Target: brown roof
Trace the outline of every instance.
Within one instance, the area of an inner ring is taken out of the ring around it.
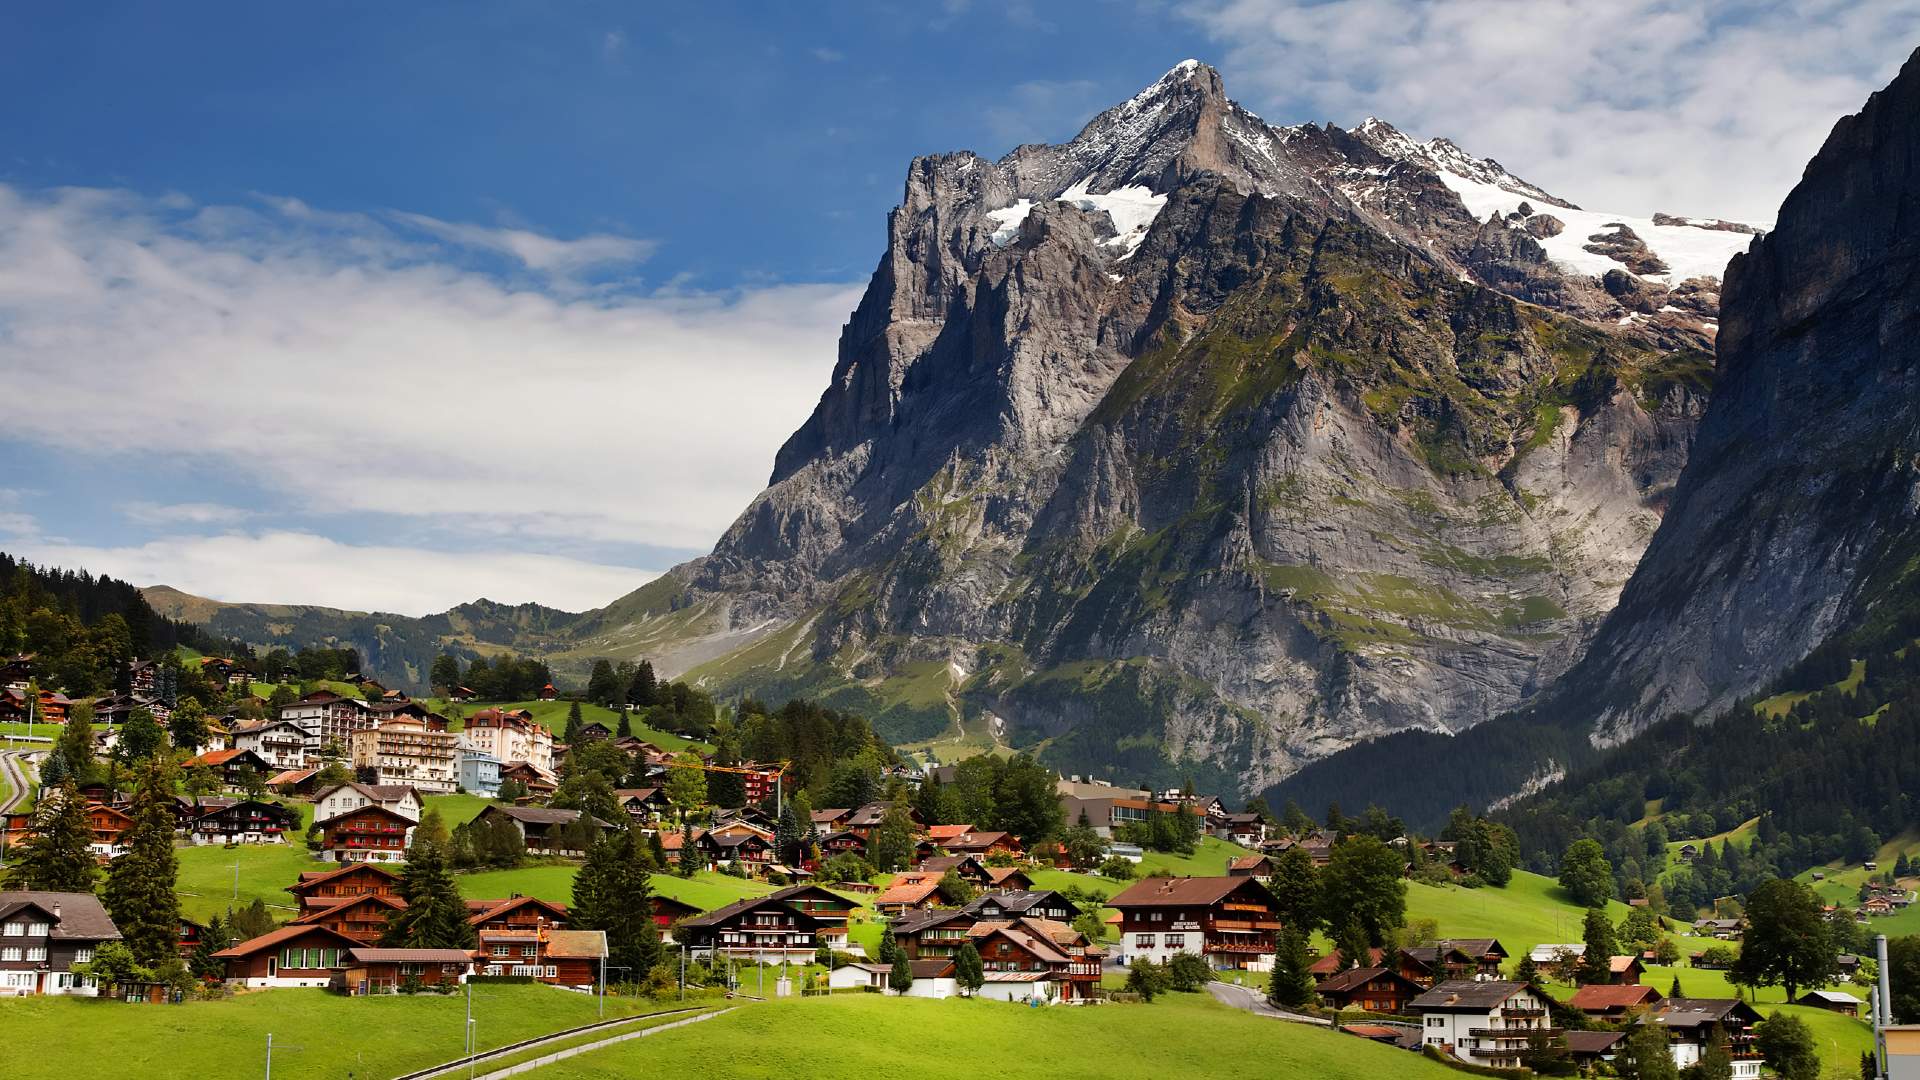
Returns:
[[[602,959],[609,955],[605,932],[601,930],[552,930],[547,933],[546,955],[553,958]]]
[[[27,907],[38,908],[53,917],[49,937],[54,940],[102,941],[121,939],[121,934],[96,895],[82,893],[35,891],[0,891],[0,920]]]
[[[360,947],[362,943],[325,927],[308,924],[290,924],[213,954],[217,958],[241,958],[280,946],[284,942],[312,934],[320,934],[336,939],[342,947],[351,948]]]
[[[1568,1002],[1572,1007],[1586,1011],[1604,1011],[1641,1006],[1660,1001],[1662,996],[1652,987],[1638,984],[1621,984],[1615,985],[1593,984],[1580,987]]]
[[[1106,906],[1123,909],[1133,907],[1155,907],[1177,905],[1210,905],[1241,889],[1255,889],[1265,895],[1265,890],[1248,877],[1190,877],[1186,878],[1149,878],[1135,884],[1109,900]]]
[[[1513,996],[1526,990],[1526,985],[1518,982],[1500,981],[1448,980],[1438,984],[1413,1000],[1409,1007],[1417,1011],[1460,1012],[1484,1012],[1497,1007]]]
[[[1356,990],[1375,978],[1389,977],[1416,991],[1421,988],[1395,971],[1378,966],[1351,969],[1332,975],[1318,984],[1317,991],[1324,994],[1330,993],[1335,994]]]
[[[1609,1051],[1626,1035],[1622,1031],[1600,1031],[1566,1030],[1564,1036],[1568,1048],[1571,1053],[1600,1054]]]
[[[1336,948],[1313,962],[1309,969],[1309,973],[1316,976],[1330,975],[1339,971],[1344,959],[1340,949]],[[1368,963],[1378,965],[1384,956],[1384,949],[1376,947],[1369,950]]]
[[[403,899],[371,893],[367,893],[356,896],[341,898],[322,898],[326,903],[292,920],[289,925],[299,924],[306,925],[315,924],[348,908],[368,903],[394,910],[404,909],[408,906]]]
[[[389,948],[363,947],[349,950],[349,955],[354,961],[363,963],[382,962],[454,963],[473,962],[474,954],[464,950],[432,948]]]
[[[1230,869],[1241,870],[1249,870],[1256,869],[1263,864],[1271,862],[1269,858],[1263,855],[1251,855],[1234,858],[1230,864]]]
[[[944,977],[952,974],[955,966],[950,958],[925,958],[909,961],[909,967],[915,979]]]
[[[370,870],[383,875],[397,883],[400,875],[394,871],[376,863],[364,862],[345,865],[333,870],[303,872],[294,886],[289,887],[287,891],[297,894],[319,884],[356,871],[364,872]]]

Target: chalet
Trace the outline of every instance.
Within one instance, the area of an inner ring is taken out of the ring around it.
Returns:
[[[91,894],[30,891],[0,891],[0,993],[19,995],[40,994],[96,996],[99,988],[92,979],[73,972],[74,966],[93,962],[95,950],[103,943],[120,940],[122,936],[97,897]]]
[[[422,795],[412,787],[381,785],[350,782],[323,790],[315,799],[315,821],[322,821],[350,810],[371,805],[378,806],[393,812],[413,823],[418,823],[424,804]]]
[[[1764,1062],[1756,1047],[1752,1026],[1762,1018],[1752,1007],[1737,999],[1707,999],[1674,997],[1663,1000],[1640,1018],[1639,1023],[1659,1025],[1669,1033],[1670,1047],[1675,1064],[1683,1070],[1698,1062],[1707,1048],[1723,1037],[1733,1055],[1733,1076],[1738,1080],[1754,1080],[1760,1076]]]
[[[1111,839],[1117,829],[1127,825],[1144,823],[1151,813],[1174,814],[1182,811],[1179,804],[1148,799],[1144,794],[1133,796],[1115,793],[1083,796],[1063,793],[1060,798],[1065,822],[1076,825],[1084,815],[1089,826],[1103,839]]]
[[[843,854],[850,854],[863,858],[867,855],[866,840],[858,834],[843,830],[834,832],[822,838],[819,842],[820,857],[824,860]]]
[[[578,730],[574,745],[585,745],[591,743],[607,741],[613,738],[614,732],[606,724],[596,721],[591,721],[581,725]]]
[[[303,912],[334,905],[346,899],[370,894],[391,897],[399,896],[399,875],[377,864],[355,863],[332,870],[303,872],[296,883],[286,889],[296,897]]]
[[[1860,1000],[1852,995],[1840,991],[1824,990],[1812,990],[1795,1000],[1796,1005],[1812,1007],[1834,1012],[1850,1017],[1858,1017],[1860,1007]]]
[[[1245,848],[1259,848],[1266,840],[1266,825],[1258,813],[1238,813],[1220,815],[1217,819],[1209,819],[1210,830],[1216,837]]]
[[[1104,950],[1089,943],[1086,937],[1065,923],[1022,916],[1010,922],[983,919],[967,932],[982,958],[985,982],[976,996],[992,1000],[1054,1002],[1069,1003],[1095,996],[1099,983]]]
[[[330,905],[313,907],[292,921],[292,924],[320,926],[363,943],[376,943],[384,934],[393,913],[406,909],[407,903],[396,896],[369,893],[339,901]]]
[[[929,826],[924,831],[925,838],[936,846],[943,846],[947,841],[974,831],[974,827],[970,824],[938,824]]]
[[[1408,1009],[1421,1015],[1423,1042],[1470,1064],[1498,1068],[1519,1068],[1532,1034],[1553,1031],[1544,1000],[1525,984],[1507,981],[1443,980],[1408,1003]]]
[[[528,896],[515,896],[504,900],[481,900],[467,901],[470,913],[468,921],[481,934],[501,934],[545,928],[566,929],[568,922],[568,910],[566,906]]]
[[[970,883],[983,888],[989,886],[994,880],[983,858],[973,854],[936,856],[924,859],[918,863],[917,870],[943,875],[948,870],[953,870]]]
[[[1022,850],[1019,840],[1010,833],[1002,831],[974,831],[953,836],[942,842],[941,846],[949,853],[958,855],[973,854],[984,858],[995,854],[1018,857]]]
[[[533,798],[547,798],[557,790],[557,781],[553,775],[537,765],[527,761],[509,761],[501,766],[500,775],[502,784],[516,780]]]
[[[322,926],[292,924],[217,952],[214,957],[225,962],[225,980],[229,986],[254,988],[327,987],[347,966],[348,950],[361,946],[360,942]]]
[[[877,911],[890,916],[913,910],[920,910],[937,904],[941,899],[939,891],[942,874],[922,871],[900,873],[895,876],[889,886],[874,899],[873,906]]]
[[[1080,907],[1062,893],[1052,890],[995,893],[984,893],[965,905],[964,910],[978,918],[990,920],[1029,916],[1068,923],[1082,913]]]
[[[448,692],[448,699],[453,702],[460,703],[466,703],[477,699],[477,693],[468,687],[453,687]]]
[[[1231,859],[1227,869],[1228,876],[1240,876],[1264,879],[1272,876],[1274,868],[1270,857],[1256,854]]]
[[[228,789],[241,787],[249,775],[263,780],[281,770],[251,750],[239,749],[207,751],[183,763],[183,769],[209,769]]]
[[[510,822],[521,834],[528,852],[537,855],[582,855],[603,829],[612,828],[611,824],[576,810],[504,805],[488,805],[474,820],[491,826],[502,820]]]
[[[986,889],[998,892],[1020,892],[1029,891],[1034,888],[1034,882],[1027,872],[1017,867],[988,867],[986,871],[987,877]]]
[[[1589,1074],[1597,1072],[1601,1064],[1613,1062],[1626,1033],[1621,1031],[1602,1030],[1594,1031],[1569,1030],[1564,1033],[1570,1060],[1574,1065]]]
[[[655,923],[663,932],[668,930],[681,921],[701,914],[701,909],[693,905],[655,892],[652,898],[652,910]]]
[[[1679,848],[1678,855],[1679,861],[1689,864],[1699,857],[1699,849],[1697,845],[1692,843],[1686,843]]]
[[[540,690],[538,694],[539,701],[550,701],[558,699],[559,693],[552,683],[547,683]]]
[[[750,803],[759,803],[776,795],[783,773],[779,766],[772,764],[742,763],[740,767],[744,770],[740,775],[744,785],[745,798]]]
[[[137,659],[129,662],[129,685],[132,693],[151,695],[157,690],[160,670],[158,662],[150,659],[142,661]]]
[[[463,984],[475,972],[476,954],[460,949],[433,949],[358,947],[349,950],[344,986],[349,994],[361,995],[398,992],[403,986],[455,986]]]
[[[1424,992],[1425,987],[1409,979],[1398,971],[1379,966],[1353,968],[1333,975],[1317,983],[1316,992],[1327,1007],[1338,1009],[1357,1009],[1368,1012],[1394,1014],[1404,1013],[1409,1003]]]
[[[322,857],[341,862],[403,862],[415,821],[386,806],[369,804],[315,822],[323,834]]]
[[[95,854],[104,858],[113,858],[121,853],[123,835],[134,825],[134,819],[125,811],[116,806],[100,803],[90,803],[85,812],[91,834],[90,847]]]
[[[247,800],[208,809],[194,820],[188,831],[188,837],[195,845],[285,842],[288,832],[298,832],[300,816],[294,811],[275,803]]]
[[[704,914],[683,920],[680,925],[687,943],[698,952],[754,962],[776,963],[809,960],[820,945],[840,947],[846,940],[847,924],[853,904],[836,894],[814,885],[795,885],[758,897],[744,899]]]
[[[36,654],[24,653],[0,659],[0,688],[19,690],[24,690],[34,677]]]
[[[950,959],[968,939],[968,932],[980,920],[968,911],[956,909],[925,909],[907,913],[891,922],[891,930],[897,945],[911,960],[932,959]]]
[[[672,808],[663,788],[655,787],[620,789],[614,792],[615,801],[633,821],[641,823],[657,822],[670,814]]]
[[[73,703],[65,695],[49,690],[42,690],[30,698],[26,689],[0,688],[0,721],[9,722],[64,723]]]
[[[1263,844],[1263,851],[1276,857],[1296,847],[1306,852],[1311,859],[1316,868],[1323,868],[1331,862],[1333,839],[1316,836],[1299,839],[1285,837]]]
[[[1275,932],[1280,928],[1273,898],[1261,884],[1248,877],[1222,877],[1212,878],[1150,878],[1127,888],[1107,902],[1121,914],[1121,945],[1123,962],[1139,956],[1161,963],[1184,951],[1202,955],[1212,967],[1231,969],[1260,965],[1273,956]]]
[[[1580,987],[1568,1002],[1571,1006],[1591,1016],[1618,1020],[1631,1013],[1647,1009],[1661,1001],[1663,996],[1652,987],[1634,983],[1622,984],[1591,984]]]
[[[1423,965],[1433,974],[1427,981],[1428,986],[1436,979],[1498,978],[1509,954],[1497,939],[1462,939],[1444,939],[1433,945],[1413,946],[1403,951],[1412,959]]]
[[[853,812],[847,809],[823,809],[810,811],[810,819],[815,828],[823,833],[842,831]],[[866,833],[857,834],[864,841]]]
[[[1693,925],[1696,936],[1710,937],[1721,940],[1739,940],[1746,927],[1745,920],[1741,918],[1709,918],[1696,920]]]
[[[267,779],[266,784],[268,789],[284,797],[311,797],[320,786],[321,769],[297,768],[280,771]]]
[[[1611,981],[1616,984],[1638,984],[1645,975],[1645,965],[1639,956],[1610,956],[1609,963],[1609,972]]]

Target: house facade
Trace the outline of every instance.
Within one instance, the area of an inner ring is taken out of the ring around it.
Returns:
[[[503,764],[499,758],[484,750],[460,749],[459,786],[462,790],[488,798],[496,798],[502,781],[501,770]]]
[[[414,821],[384,806],[369,804],[353,809],[316,823],[323,833],[322,858],[340,862],[398,862],[404,860]]]
[[[1280,924],[1274,899],[1254,878],[1225,876],[1208,878],[1149,878],[1129,887],[1107,903],[1120,911],[1120,956],[1125,963],[1141,956],[1161,964],[1182,952],[1196,953],[1217,969],[1263,969],[1271,963]]]
[[[1698,1062],[1707,1050],[1717,1039],[1724,1038],[1732,1055],[1734,1080],[1754,1080],[1761,1076],[1764,1059],[1757,1049],[1752,1028],[1762,1018],[1752,1007],[1737,999],[1708,999],[1675,997],[1666,999],[1641,1016],[1638,1023],[1657,1025],[1667,1031],[1674,1064],[1684,1069]]]
[[[352,764],[365,775],[372,774],[377,784],[407,786],[425,793],[451,793],[460,787],[461,753],[458,734],[432,728],[427,721],[412,716],[396,715],[377,726],[356,731],[350,741]]]
[[[253,988],[324,988],[347,968],[351,950],[361,946],[360,942],[322,926],[292,924],[217,952],[214,956],[225,963],[225,981],[229,986]]]
[[[279,843],[285,842],[288,834],[299,830],[299,813],[275,803],[251,800],[243,800],[224,806],[211,808],[194,819],[188,829],[188,839],[195,845]]]
[[[249,751],[270,764],[277,773],[302,767],[307,759],[307,735],[301,727],[291,722],[276,720],[237,724],[231,731],[231,745],[233,749]]]
[[[318,690],[280,708],[277,719],[296,725],[305,734],[306,752],[310,757],[318,757],[330,743],[337,743],[343,748],[347,746],[352,735],[370,722],[371,714],[366,702],[340,695],[328,690]]]
[[[679,923],[687,944],[699,953],[761,963],[803,962],[810,959],[819,946],[844,947],[852,903],[819,886],[797,884],[760,897],[744,899]]]
[[[501,819],[509,821],[521,834],[529,854],[544,855],[581,856],[601,831],[613,826],[592,816],[584,816],[588,826],[585,830],[578,826],[584,815],[579,810],[494,805],[485,807],[475,819],[491,826]]]
[[[551,732],[533,720],[530,713],[523,710],[505,710],[490,708],[478,710],[466,719],[463,729],[458,735],[461,749],[478,750],[491,754],[503,763],[526,762],[543,772],[551,772],[553,767],[553,738]]]
[[[23,995],[40,994],[98,996],[96,982],[73,971],[74,966],[93,962],[96,948],[108,942],[120,940],[121,935],[97,897],[91,894],[29,891],[0,892],[0,994]]]
[[[1533,1036],[1540,1033],[1555,1033],[1545,1002],[1523,983],[1502,981],[1449,980],[1440,982],[1411,1001],[1407,1007],[1422,1017],[1421,1041],[1470,1064],[1498,1068],[1519,1068]]]
[[[315,800],[315,821],[322,821],[354,809],[372,805],[382,806],[417,824],[422,812],[423,802],[420,794],[411,787],[398,785],[374,785],[354,782],[335,786],[320,793]]]
[[[347,899],[370,894],[398,898],[399,882],[398,874],[379,865],[370,863],[355,863],[334,870],[303,872],[296,883],[286,890],[296,896],[303,912],[335,905]]]

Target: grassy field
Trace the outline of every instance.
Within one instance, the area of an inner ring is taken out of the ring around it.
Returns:
[[[569,865],[541,865],[508,870],[486,871],[459,875],[457,879],[462,894],[470,898],[503,898],[517,893],[560,903],[570,903],[576,867]],[[665,873],[653,875],[653,887],[657,893],[709,910],[746,897],[762,895],[775,888],[762,882],[735,878],[718,873],[702,872],[689,879],[682,879]]]
[[[295,899],[284,890],[304,871],[331,869],[338,865],[313,858],[302,842],[279,844],[244,845],[230,849],[220,846],[179,848],[179,872],[176,886],[185,916],[203,921],[210,916],[224,913],[229,906],[246,906],[257,898],[265,902],[278,920],[290,919],[295,909]],[[239,865],[238,902],[234,903],[236,861]]]
[[[241,994],[230,999],[171,1006],[133,1006],[118,1002],[59,997],[0,998],[0,1029],[58,1031],[60,1037],[36,1040],[32,1053],[10,1053],[4,1072],[12,1080],[41,1080],[109,1074],[156,1080],[240,1080],[263,1075],[267,1032],[274,1035],[273,1075],[278,1080],[333,1080],[389,1077],[460,1056],[466,1004],[462,996],[419,995],[352,999],[316,990],[276,990]],[[544,986],[485,985],[474,988],[473,1007],[480,1048],[493,1048],[540,1034],[595,1022],[597,1004],[591,997]],[[657,1011],[674,1005],[609,997],[608,1016]]]
[[[1451,937],[1493,937],[1499,939],[1514,961],[1537,944],[1581,942],[1585,910],[1572,902],[1554,879],[1517,870],[1506,888],[1470,888],[1408,884],[1408,920],[1435,919],[1440,935]],[[1607,907],[1609,917],[1618,923],[1628,910],[1624,904],[1612,900]]]
[[[571,702],[564,700],[544,701],[533,700],[501,703],[467,703],[456,706],[464,716],[485,707],[528,711],[535,720],[558,735],[565,730]],[[703,751],[711,751],[712,746],[643,725],[635,715],[630,724],[633,735],[670,751],[693,747]],[[622,713],[598,705],[581,703],[583,722],[599,722],[617,732]],[[450,717],[449,729],[457,731],[464,725],[459,719],[452,719],[454,706],[445,699],[418,699],[424,707]]]
[[[747,1006],[712,1021],[580,1056],[531,1074],[540,1080],[608,1080],[638,1077],[681,1077],[692,1071],[705,1079],[806,1075],[814,1080],[945,1078],[977,1072],[1009,1080],[1199,1075],[1220,1080],[1296,1076],[1327,1080],[1366,1080],[1391,1075],[1403,1080],[1433,1080],[1458,1074],[1409,1053],[1346,1035],[1259,1018],[1217,1004],[1204,995],[1168,995],[1149,1005],[1088,1008],[1030,1008],[985,1001],[901,999],[862,994],[783,1001]],[[717,1048],[750,1045],[752,1052],[730,1053]],[[1153,1038],[1153,1030],[1177,1037]]]
[[[471,820],[494,801],[478,795],[458,793],[425,796],[426,809],[437,809],[449,829]]]

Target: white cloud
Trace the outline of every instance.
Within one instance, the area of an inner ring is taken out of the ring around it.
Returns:
[[[844,60],[845,56],[841,51],[825,47],[814,47],[809,53],[822,63],[836,63]]]
[[[573,299],[469,271],[450,253],[371,216],[323,213],[287,200],[218,208],[82,188],[30,195],[0,185],[0,362],[9,398],[36,402],[7,421],[9,437],[118,461],[210,465],[237,475],[307,514],[377,512],[504,537],[579,540],[698,549],[708,546],[765,482],[775,448],[809,412],[831,370],[837,333],[858,296],[854,286],[775,286],[727,294],[672,292]],[[536,247],[530,258],[555,266],[579,259]]]
[[[1226,50],[1222,66],[1231,93],[1275,122],[1325,118],[1349,126],[1370,113],[1419,135],[1444,135],[1574,202],[1621,212],[1660,210],[1768,221],[1836,120],[1889,80],[1920,35],[1920,0],[1784,0],[1714,3],[1703,0],[1623,0],[1609,5],[1567,0],[1490,3],[1479,0],[1200,0],[1181,9]]]
[[[560,240],[524,229],[447,222],[418,213],[394,212],[393,218],[447,241],[465,247],[511,256],[531,270],[562,276],[570,275],[596,267],[640,263],[651,255],[656,246],[652,241],[602,234],[595,234],[572,240]]]
[[[419,616],[442,611],[460,603],[483,597],[504,603],[536,602],[573,611],[599,606],[650,580],[658,571],[597,564],[563,557],[517,552],[450,553],[407,547],[345,544],[309,533],[274,531],[264,533],[162,538],[136,546],[116,547],[33,540],[13,548],[28,561],[59,567],[82,567],[141,585],[167,584],[191,593],[232,602],[295,603]]]
[[[133,501],[122,505],[121,511],[132,522],[150,525],[227,525],[245,520],[253,512],[235,507],[206,502],[164,504],[142,501]]]

